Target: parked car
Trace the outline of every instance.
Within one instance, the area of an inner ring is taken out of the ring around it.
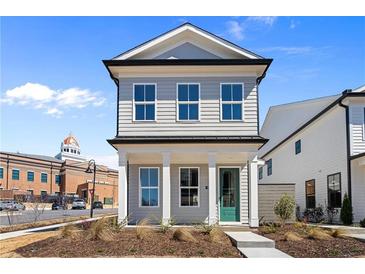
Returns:
[[[12,210],[16,211],[21,210],[25,210],[25,206],[22,203],[14,201],[1,201],[0,204],[0,210]]]
[[[82,199],[75,199],[72,204],[72,209],[86,209],[86,204],[84,200]]]
[[[56,201],[55,200],[52,204],[52,210],[60,210],[64,209],[64,206],[60,203]]]
[[[93,204],[93,209],[103,209],[103,203],[99,201],[95,201]]]

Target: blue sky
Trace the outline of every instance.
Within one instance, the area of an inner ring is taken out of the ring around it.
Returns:
[[[188,21],[268,58],[275,59],[260,87],[260,117],[262,123],[269,106],[338,93],[347,88],[355,88],[365,83],[365,18],[355,17],[21,17],[1,17],[1,24],[1,150],[50,155],[57,154],[62,140],[71,130],[80,141],[83,153],[104,161],[110,160],[109,155],[114,155],[114,149],[104,140],[114,137],[116,120],[116,89],[101,61],[112,57],[134,46],[177,26],[183,22]]]

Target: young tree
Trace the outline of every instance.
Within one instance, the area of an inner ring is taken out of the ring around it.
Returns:
[[[351,225],[353,222],[353,208],[352,210],[351,202],[347,194],[348,193],[345,193],[341,209],[340,218],[344,225]]]
[[[293,216],[295,207],[295,202],[294,198],[290,196],[285,193],[275,205],[274,207],[274,211],[276,215],[280,218],[283,227],[284,224],[285,226],[286,221],[290,219]]]

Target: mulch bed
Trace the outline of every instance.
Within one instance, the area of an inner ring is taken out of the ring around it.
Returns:
[[[169,230],[164,234],[156,230],[152,231],[146,239],[137,239],[135,228],[127,228],[115,234],[113,241],[90,240],[83,236],[75,238],[64,238],[52,237],[17,249],[16,252],[24,257],[61,257],[65,258],[76,257],[231,257],[240,257],[239,251],[234,247],[228,237],[224,236],[222,243],[215,243],[210,241],[210,237],[191,228],[192,235],[196,238],[197,242],[184,242],[172,239],[173,230]],[[86,231],[81,232],[86,234]]]
[[[294,257],[301,258],[348,258],[365,256],[365,243],[349,237],[338,238],[334,238],[327,240],[317,240],[305,238],[299,242],[285,240],[284,234],[289,231],[299,233],[297,234],[302,234],[302,230],[296,228],[292,225],[287,225],[284,227],[280,228],[279,227],[275,233],[264,234],[261,227],[257,233],[273,240],[275,240],[276,248]]]

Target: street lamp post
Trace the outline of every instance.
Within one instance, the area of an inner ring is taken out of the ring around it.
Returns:
[[[95,160],[91,159],[88,164],[88,167],[85,172],[88,173],[93,173],[93,186],[91,198],[90,218],[93,218],[93,207],[94,201],[95,189],[96,171],[96,167]],[[93,170],[92,171],[91,166],[93,166]]]

